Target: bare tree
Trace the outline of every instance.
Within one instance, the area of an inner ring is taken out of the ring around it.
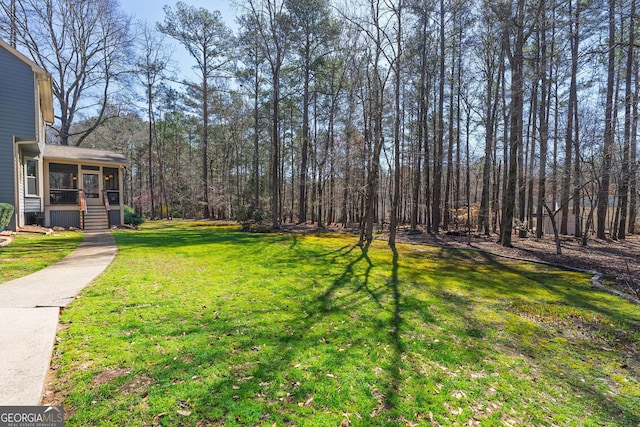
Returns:
[[[130,19],[122,13],[116,0],[12,0],[11,4],[0,3],[0,10],[11,18],[11,36],[19,49],[24,49],[33,60],[52,75],[53,94],[58,107],[54,129],[61,145],[80,145],[87,136],[118,111],[110,107],[116,104],[117,83],[128,71],[129,49],[132,41],[129,33]],[[72,126],[83,120],[83,126]]]
[[[162,77],[167,67],[170,57],[165,45],[160,35],[147,25],[143,25],[140,41],[141,44],[140,49],[141,54],[136,66],[138,75],[144,87],[147,101],[148,135],[148,175],[151,209],[151,216],[154,217],[156,213],[155,208],[153,154],[153,149],[155,121],[154,108],[153,104],[155,92],[155,86]]]
[[[507,4],[496,6],[496,14],[503,24],[504,32],[504,41],[507,45],[507,56],[509,61],[511,76],[509,119],[509,148],[505,191],[500,242],[504,247],[512,247],[512,235],[518,176],[518,161],[523,145],[524,73],[524,47],[533,27],[531,23],[536,21],[538,15],[541,10],[539,5],[527,7],[527,2],[523,0],[516,0],[513,5]]]
[[[395,250],[396,244],[396,235],[398,226],[399,208],[401,193],[400,187],[401,173],[401,158],[400,147],[401,117],[402,113],[401,108],[400,96],[401,88],[401,72],[403,48],[402,17],[403,19],[403,1],[399,0],[397,6],[391,6],[397,22],[395,50],[392,65],[394,73],[394,132],[394,184],[392,198],[392,206],[390,224],[390,234],[388,242],[389,246]]]
[[[185,82],[197,96],[199,106],[201,110],[202,128],[202,160],[203,214],[205,218],[210,218],[209,193],[209,128],[211,112],[210,107],[210,100],[216,89],[212,81],[225,71],[225,67],[231,61],[227,55],[231,45],[232,33],[224,24],[219,11],[210,12],[206,9],[189,6],[182,2],[177,2],[174,9],[169,6],[164,6],[165,18],[164,23],[158,23],[158,29],[181,43],[195,60],[198,73],[201,80],[196,84]]]
[[[626,69],[625,74],[625,110],[623,154],[622,167],[622,174],[619,186],[619,194],[620,198],[619,202],[620,216],[617,238],[622,240],[626,239],[626,231],[630,181],[631,179],[630,173],[631,169],[630,161],[631,149],[631,127],[633,122],[632,111],[632,105],[634,102],[634,95],[632,85],[632,77],[634,73],[635,29],[636,0],[631,0],[629,22],[629,28]]]
[[[482,191],[480,207],[478,218],[478,226],[487,237],[490,233],[491,168],[495,160],[493,155],[496,143],[496,130],[498,114],[500,86],[502,71],[504,67],[504,44],[501,40],[499,30],[494,20],[485,13],[482,17],[482,22],[485,29],[480,35],[480,42],[478,46],[479,69],[486,85],[483,100],[482,120],[485,134],[485,145],[482,178]]]
[[[281,187],[280,120],[281,84],[283,67],[289,50],[289,41],[287,35],[289,27],[289,18],[283,1],[275,0],[248,0],[247,5],[248,11],[255,23],[258,34],[257,42],[268,65],[270,70],[272,98],[271,107],[271,149],[270,172],[271,206],[271,220],[273,228],[279,228],[281,223]]]
[[[547,160],[546,160],[548,149],[549,129],[548,131],[549,124],[547,112],[547,107],[549,99],[548,94],[548,81],[547,58],[548,54],[547,45],[547,19],[546,10],[542,10],[542,15],[540,33],[540,62],[539,66],[541,81],[541,94],[539,108],[539,117],[540,125],[538,129],[540,142],[540,157],[539,172],[538,197],[536,214],[537,218],[536,231],[536,237],[540,239],[543,235],[543,225],[544,209],[546,205],[546,186]]]
[[[256,19],[258,17],[250,12],[240,17],[239,23],[241,24],[242,30],[239,35],[239,43],[241,55],[240,59],[245,68],[240,71],[239,78],[241,85],[252,98],[253,102],[252,120],[253,124],[252,183],[252,199],[248,219],[258,220],[261,216],[260,193],[260,138],[262,126],[261,93],[266,78],[264,68],[265,58],[260,45],[260,34],[258,28],[260,24]]]
[[[309,146],[311,137],[310,132],[310,111],[312,83],[315,73],[322,63],[322,59],[333,46],[332,42],[339,35],[336,23],[331,17],[328,0],[286,0],[287,9],[290,11],[292,20],[292,31],[290,32],[294,47],[297,52],[297,57],[302,77],[302,139],[298,191],[298,221],[304,223],[307,219],[307,206],[308,168]]]
[[[609,206],[609,191],[614,139],[614,94],[615,76],[616,42],[615,37],[616,33],[615,10],[616,4],[616,0],[609,0],[608,20],[609,30],[608,49],[606,102],[605,109],[605,128],[603,152],[603,158],[601,172],[601,181],[598,193],[597,202],[597,225],[596,234],[598,238],[605,239],[606,221],[607,213]]]

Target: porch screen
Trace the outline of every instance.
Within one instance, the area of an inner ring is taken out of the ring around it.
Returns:
[[[106,166],[103,170],[105,183],[104,184],[104,190],[118,190],[119,186],[118,169],[116,168],[106,168]]]
[[[77,165],[51,163],[49,166],[49,177],[50,199],[51,204],[78,204],[78,184],[77,180],[78,174],[78,169]]]
[[[119,182],[119,178],[118,174],[119,170],[116,168],[108,168],[103,168],[104,180],[104,189],[106,190],[110,205],[120,205]]]

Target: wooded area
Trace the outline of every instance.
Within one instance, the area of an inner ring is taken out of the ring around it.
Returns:
[[[391,230],[392,245],[398,224],[436,234],[444,230],[477,230],[484,234],[499,233],[501,245],[512,246],[512,235],[558,233],[586,237],[623,239],[636,231],[638,188],[637,130],[640,87],[635,22],[637,0],[518,0],[497,2],[478,0],[375,0],[339,3],[326,0],[246,0],[238,4],[238,21],[233,32],[217,12],[180,4],[165,8],[165,19],[154,27],[134,25],[115,0],[1,0],[1,34],[53,75],[57,119],[50,136],[52,142],[120,150],[132,160],[127,179],[127,201],[137,212],[152,218],[199,217],[264,222],[275,228],[287,222],[360,227],[362,244],[371,243],[375,228]],[[166,42],[175,39],[192,57],[196,78],[188,80],[176,75]]]

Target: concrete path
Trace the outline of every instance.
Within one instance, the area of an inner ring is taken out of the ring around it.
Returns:
[[[13,405],[40,405],[54,344],[59,317],[60,309],[70,304],[81,290],[102,272],[112,261],[116,253],[116,243],[109,231],[93,233],[86,233],[84,240],[74,251],[58,263],[30,275],[0,285],[0,406]]]

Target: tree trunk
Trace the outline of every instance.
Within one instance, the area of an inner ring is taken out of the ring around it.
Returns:
[[[544,208],[546,204],[546,160],[548,148],[548,130],[547,99],[548,95],[547,78],[547,52],[546,30],[547,21],[544,3],[541,7],[543,12],[542,19],[542,27],[540,35],[540,48],[541,94],[538,114],[540,123],[539,127],[540,149],[539,179],[538,186],[538,197],[536,214],[537,218],[536,229],[536,238],[540,239],[543,235],[544,213]]]
[[[279,66],[278,64],[273,71],[272,82],[273,86],[272,107],[272,125],[271,148],[271,216],[272,227],[276,229],[280,227],[280,156],[279,119],[280,87]],[[279,65],[279,58],[276,60]]]
[[[449,91],[449,95],[448,140],[447,161],[447,165],[444,196],[443,217],[443,229],[448,231],[451,218],[451,192],[453,177],[453,161],[454,139],[454,113],[455,109],[454,102],[454,89],[456,64],[453,62],[457,60],[455,44],[451,57],[452,58]]]
[[[253,188],[253,212],[254,218],[258,218],[260,215],[259,213],[261,209],[260,202],[260,178],[259,155],[260,129],[259,93],[260,89],[259,72],[256,64],[254,83],[254,110],[253,125],[254,129],[253,150],[253,173],[254,177]],[[256,58],[258,57],[257,46],[256,48]]]
[[[614,125],[613,121],[614,113],[614,101],[613,97],[615,80],[615,64],[616,42],[615,37],[616,33],[615,28],[615,0],[609,0],[609,28],[607,80],[607,87],[605,113],[605,128],[600,188],[598,192],[597,211],[597,225],[596,234],[599,239],[606,239],[606,221],[607,213],[609,206],[609,194],[610,178],[614,141]]]
[[[440,67],[439,76],[438,109],[438,118],[435,151],[433,194],[433,206],[432,210],[433,220],[432,228],[434,233],[438,233],[441,221],[441,207],[443,162],[444,130],[444,110],[445,82],[446,78],[445,69],[445,7],[444,0],[440,0],[440,29],[439,33],[440,37],[439,42]]]
[[[397,20],[396,47],[396,53],[394,69],[395,71],[395,92],[394,107],[395,111],[394,126],[394,180],[390,224],[390,233],[388,243],[391,248],[395,250],[396,244],[396,236],[398,224],[399,208],[400,200],[401,196],[400,192],[401,188],[400,184],[401,176],[400,130],[401,118],[401,105],[400,101],[401,81],[402,34],[402,0],[399,0],[396,11]]]
[[[637,133],[639,117],[638,106],[640,95],[640,79],[638,75],[638,63],[637,58],[634,65],[635,73],[635,92],[633,106],[633,119],[630,152],[630,187],[629,222],[628,229],[629,233],[634,234],[636,233],[637,200],[638,199],[637,184],[637,174],[638,170],[637,155]]]
[[[619,191],[620,201],[620,216],[617,237],[621,240],[626,240],[627,211],[628,207],[628,196],[630,181],[631,126],[633,122],[632,114],[633,94],[631,85],[632,81],[634,61],[635,20],[636,4],[636,0],[631,0],[631,4],[629,28],[629,43],[628,47],[625,80],[625,108],[624,139],[622,173]]]
[[[151,220],[155,217],[155,203],[153,179],[153,157],[152,153],[153,139],[153,123],[154,125],[152,98],[152,87],[151,78],[149,75],[149,71],[147,71],[147,77],[148,83],[147,87],[148,107],[148,160],[149,161],[148,168],[148,179],[150,196],[151,210]]]
[[[524,32],[524,14],[525,0],[519,0],[516,19],[518,23],[514,42],[513,51],[509,56],[509,60],[511,67],[511,105],[510,110],[509,159],[507,181],[502,229],[501,234],[501,245],[507,247],[512,247],[512,231],[518,181],[518,161],[522,147],[523,100],[524,78],[523,68],[524,64],[524,56],[523,52],[526,39]]]
[[[202,152],[203,160],[202,170],[203,202],[204,205],[203,210],[203,218],[210,218],[209,195],[209,177],[208,172],[209,164],[208,160],[209,134],[209,95],[208,76],[203,74],[202,89],[203,117],[203,142],[202,146],[203,154]],[[206,54],[205,56],[205,60],[204,70],[208,69],[206,62]]]
[[[308,34],[305,46],[304,70],[303,107],[302,140],[299,186],[299,206],[298,221],[304,224],[307,220],[307,177],[308,147],[310,138],[309,123],[309,96],[310,74],[310,42]]]

